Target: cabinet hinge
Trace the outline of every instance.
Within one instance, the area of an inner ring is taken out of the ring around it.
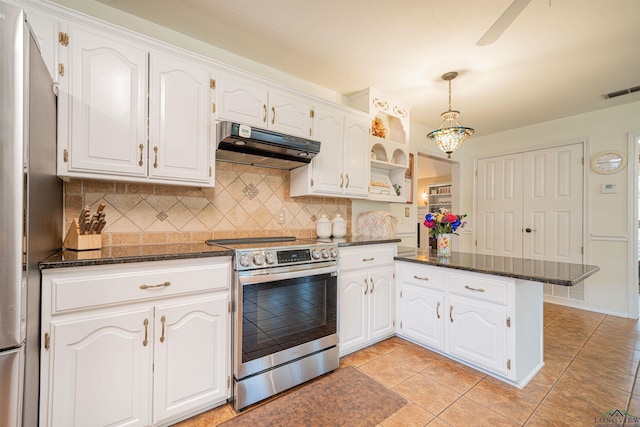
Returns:
[[[58,72],[61,77],[64,77],[64,65],[63,63],[59,63],[58,66]]]
[[[69,41],[69,37],[68,33],[63,32],[59,32],[59,43],[64,46],[68,46]]]
[[[44,338],[44,347],[47,351],[50,347],[50,337],[49,333],[45,333]]]
[[[313,179],[310,179],[310,186],[313,187],[314,186],[314,182]]]
[[[231,378],[229,375],[227,378],[227,389],[229,389],[231,385]]]
[[[228,312],[231,313],[231,303],[229,300],[228,305]]]
[[[511,322],[510,317],[507,317],[506,322],[507,327],[511,327]]]
[[[511,361],[509,358],[507,361],[507,369],[510,370],[511,368]]]
[[[63,160],[66,164],[68,162],[69,158],[69,154],[67,149],[64,149],[63,152]]]
[[[216,113],[216,104],[214,103],[212,103],[212,113]]]
[[[215,89],[216,85],[216,83],[215,79],[210,79],[210,87],[211,89]]]
[[[315,114],[313,109],[311,109],[310,112],[310,118],[314,118],[314,114]]]

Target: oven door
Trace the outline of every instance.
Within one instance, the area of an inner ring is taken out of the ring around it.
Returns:
[[[234,373],[237,380],[304,357],[334,346],[338,344],[337,329],[337,262],[328,262],[315,264],[266,269],[250,272],[238,272],[235,291],[234,336]]]

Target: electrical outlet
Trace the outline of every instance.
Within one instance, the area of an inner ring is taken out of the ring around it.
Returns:
[[[277,223],[280,224],[284,224],[285,222],[285,211],[283,210],[277,214]]]

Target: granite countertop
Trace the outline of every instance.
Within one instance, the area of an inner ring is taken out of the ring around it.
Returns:
[[[451,258],[437,257],[434,251],[419,250],[401,247],[400,246],[396,260],[482,273],[519,279],[566,286],[573,286],[600,270],[599,266],[517,258],[513,258],[460,252],[453,252]]]
[[[106,246],[100,249],[83,251],[62,250],[48,257],[40,263],[40,269],[47,269],[99,265],[182,259],[227,256],[232,256],[234,251],[217,246],[210,246],[203,242],[201,243],[184,243],[149,245]],[[340,247],[375,244],[392,243],[399,243],[401,239],[391,238],[378,238],[355,236],[342,238],[318,239],[318,242],[336,243]]]
[[[43,260],[40,264],[41,269],[59,268],[85,266],[141,262],[210,257],[225,256],[232,256],[234,251],[215,246],[210,246],[203,242],[201,243],[186,243],[146,245],[106,246],[100,249],[83,251],[62,250]]]

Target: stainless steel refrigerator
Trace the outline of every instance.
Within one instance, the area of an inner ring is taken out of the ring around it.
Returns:
[[[0,1],[0,427],[36,426],[38,417],[39,369],[40,272],[37,263],[60,248],[62,237],[62,183],[56,176],[56,98],[52,81],[22,10]]]

